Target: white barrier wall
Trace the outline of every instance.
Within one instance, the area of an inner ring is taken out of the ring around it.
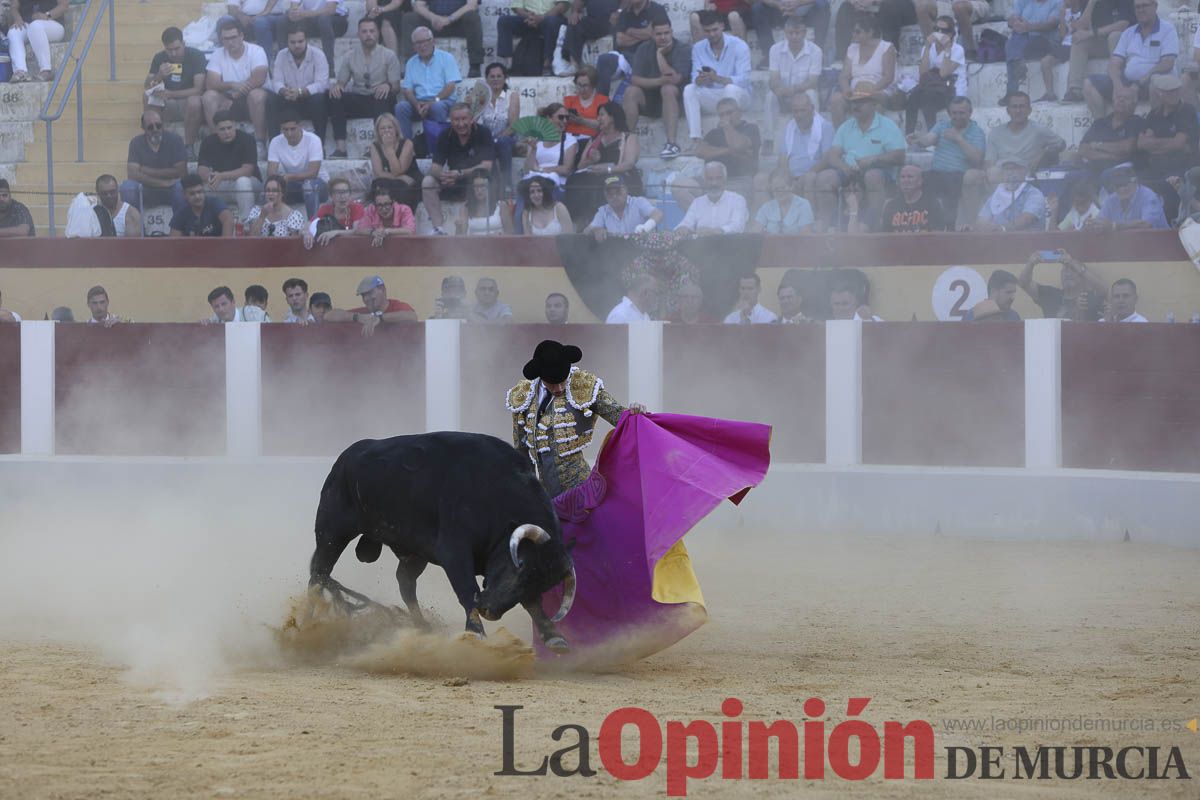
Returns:
[[[1025,466],[1040,469],[1058,469],[1062,463],[1060,322],[1053,320],[1025,321]],[[826,415],[825,422],[826,464],[839,467],[862,465],[863,433],[862,321],[831,321],[826,323]],[[261,324],[257,323],[225,324],[226,456],[239,459],[263,456]],[[55,322],[21,322],[22,455],[46,456],[55,454]],[[425,430],[457,430],[462,428],[461,380],[463,359],[459,320],[432,320],[425,322]],[[627,325],[629,392],[652,411],[664,410],[663,322]]]

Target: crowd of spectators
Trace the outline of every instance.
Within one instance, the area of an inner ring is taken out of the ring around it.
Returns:
[[[652,273],[635,274],[621,300],[604,317],[607,324],[660,320],[678,324],[794,324],[832,320],[883,321],[869,308],[870,285],[861,270],[836,270],[815,281],[813,273],[791,268],[785,272],[776,289],[778,314],[761,303],[762,283],[757,271],[739,279],[734,309],[720,319],[704,313],[704,290],[690,279],[669,287]],[[1034,252],[1019,277],[1004,269],[995,269],[987,280],[987,297],[966,309],[961,319],[966,322],[1021,321],[1013,306],[1019,288],[1025,292],[1046,318],[1096,322],[1148,322],[1137,310],[1137,287],[1130,278],[1120,278],[1107,287],[1082,263],[1063,250]],[[300,277],[287,278],[281,288],[288,310],[281,323],[303,325],[346,323],[360,324],[362,336],[371,336],[379,325],[419,321],[413,305],[390,295],[381,275],[362,277],[354,290],[360,304],[347,308],[334,307],[330,291],[309,292],[309,283]],[[454,319],[473,324],[504,324],[516,321],[511,306],[501,300],[501,288],[495,277],[481,277],[475,282],[473,303],[468,299],[466,281],[459,275],[445,276],[430,319]],[[244,288],[241,305],[229,285],[215,287],[205,297],[212,313],[200,318],[199,323],[274,322],[268,311],[269,292],[263,285],[253,284]],[[87,291],[88,323],[108,327],[131,320],[110,310],[107,289],[96,285]],[[567,324],[570,320],[570,301],[565,293],[553,292],[545,298],[544,323]],[[1039,263],[1058,267],[1058,285],[1034,282],[1034,272]],[[72,310],[66,306],[56,308],[47,318],[62,322],[75,322]],[[0,292],[0,322],[21,322],[21,316],[4,308]],[[626,198],[612,195],[608,205],[624,206]],[[595,228],[597,236],[602,239],[605,228]]]
[[[335,59],[334,40],[347,33],[347,11],[340,0],[230,0],[210,54],[185,46],[180,28],[167,28],[146,77],[142,133],[129,142],[128,175],[114,199],[109,175],[96,189],[118,235],[137,236],[147,207],[172,207],[171,235],[301,237],[324,245],[361,225],[374,237],[412,233],[422,205],[434,235],[548,234],[639,229],[648,221],[643,161],[693,156],[659,190],[676,208],[660,219],[705,235],[751,231],[791,233],[1160,228],[1179,224],[1194,212],[1187,172],[1199,165],[1196,84],[1200,60],[1179,64],[1179,35],[1154,0],[1016,0],[1007,21],[1007,123],[983,130],[968,97],[968,66],[981,57],[973,26],[990,16],[986,0],[844,0],[832,25],[826,0],[712,1],[692,16],[691,31],[676,31],[664,7],[651,0],[519,0],[498,21],[497,62],[485,65],[478,0],[369,0],[348,52]],[[516,136],[520,100],[508,84],[519,40],[532,42],[544,75],[573,68],[574,92],[540,110],[560,134],[551,141]],[[1046,88],[1038,103],[1057,102],[1053,67],[1070,62],[1063,102],[1085,102],[1095,118],[1077,148],[1031,117],[1034,102],[1020,88],[1030,61],[1038,61]],[[371,211],[382,200],[395,225],[353,213],[329,191],[332,177],[343,176],[350,119],[374,121],[368,178],[349,174],[352,199]],[[41,39],[53,40],[65,1],[18,0],[15,28],[41,60]],[[914,23],[924,35],[916,82],[899,78],[899,30]],[[666,141],[658,153],[645,152],[635,128],[642,117],[662,118]],[[619,176],[636,224],[614,216],[605,187]],[[582,63],[585,44],[611,33],[615,47],[593,66]],[[439,38],[465,36],[469,63],[466,77]],[[769,74],[765,104],[756,108],[750,77],[755,63]],[[1109,57],[1106,74],[1087,74],[1088,58]],[[933,158],[927,170],[910,163],[920,150]],[[1036,175],[1052,165],[1060,171],[1051,182]],[[704,114],[716,114],[717,124],[705,133]],[[757,58],[744,36],[756,31]],[[445,202],[466,203],[447,215]],[[182,121],[182,136],[165,130]]]

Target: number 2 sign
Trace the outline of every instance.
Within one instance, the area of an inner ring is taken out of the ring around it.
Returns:
[[[986,280],[973,269],[962,266],[954,266],[947,269],[938,277],[933,286],[931,299],[932,309],[936,319],[944,321],[961,321],[967,311],[987,297]]]

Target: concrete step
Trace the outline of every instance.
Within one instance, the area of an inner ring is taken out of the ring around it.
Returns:
[[[34,123],[26,121],[9,122],[0,122],[0,163],[8,163],[20,161],[25,158],[27,148],[35,139]]]

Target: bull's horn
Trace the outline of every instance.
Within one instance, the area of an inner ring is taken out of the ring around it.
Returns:
[[[531,524],[523,524],[516,528],[510,537],[509,544],[510,555],[514,564],[518,569],[522,565],[517,552],[522,539],[528,539],[537,544],[543,544],[550,540],[550,535],[541,527]]]
[[[570,575],[564,580],[564,590],[559,609],[552,619],[553,622],[559,622],[569,613],[574,601],[576,590],[576,575],[574,567],[572,563]]]

